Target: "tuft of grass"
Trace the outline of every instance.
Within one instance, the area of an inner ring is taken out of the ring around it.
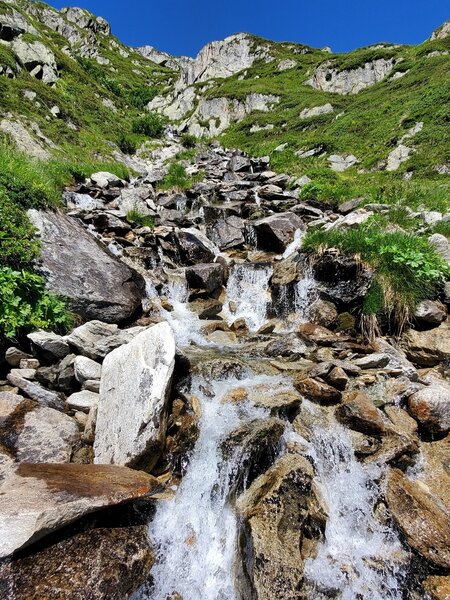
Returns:
[[[204,176],[201,172],[193,176],[188,175],[184,166],[180,162],[175,162],[170,165],[167,174],[162,181],[158,184],[158,188],[162,190],[168,190],[172,189],[179,190],[184,190],[190,188],[193,184],[202,180]]]
[[[196,147],[198,140],[196,136],[192,134],[186,133],[181,136],[180,143],[187,149],[191,149]]]
[[[133,210],[128,211],[126,216],[126,220],[130,223],[143,227],[147,227],[154,228],[154,218],[150,215],[145,215],[141,213],[135,209],[131,209]]]
[[[433,226],[432,229],[431,233],[437,233],[443,235],[450,241],[450,221],[440,221]]]
[[[319,230],[308,233],[303,244],[304,251],[315,252],[328,248],[336,248],[345,253],[351,254],[370,266],[374,271],[373,283],[362,308],[363,315],[369,317],[386,316],[393,320],[399,331],[403,329],[419,302],[433,294],[440,283],[450,276],[450,267],[437,253],[435,249],[426,239],[412,233],[403,231],[386,231],[380,228],[378,223],[370,222],[350,230],[323,231]]]

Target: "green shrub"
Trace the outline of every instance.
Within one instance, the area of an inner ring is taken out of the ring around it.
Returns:
[[[144,135],[151,138],[157,138],[161,137],[164,131],[164,126],[165,122],[163,118],[159,115],[155,113],[149,113],[149,114],[134,120],[132,125],[132,129],[134,133]]]
[[[141,213],[135,209],[131,209],[133,210],[128,211],[126,216],[126,220],[131,223],[144,227],[149,227],[154,228],[154,218],[150,215],[145,215]]]
[[[450,275],[450,266],[439,257],[434,247],[430,245],[426,239],[414,234],[402,231],[385,231],[379,228],[378,224],[369,222],[357,228],[348,230],[324,231],[318,230],[308,233],[303,244],[304,250],[310,252],[332,247],[357,257],[374,269],[374,278],[372,287],[364,302],[363,315],[386,315],[392,317],[401,331],[419,302],[433,294],[437,285]]]
[[[167,174],[162,181],[158,184],[158,188],[163,190],[174,189],[182,190],[187,189],[197,182],[202,180],[204,176],[204,172],[200,172],[193,176],[188,175],[184,166],[180,162],[175,162],[170,165]]]
[[[7,197],[5,193],[0,192],[0,266],[11,266],[16,268],[24,266],[30,263],[39,253],[40,244],[34,237],[34,229],[28,219],[24,210],[17,206]]]
[[[144,86],[143,87],[135,88],[128,92],[128,100],[131,105],[137,109],[142,110],[146,107],[148,103],[152,101],[158,93],[158,89],[156,87]]]
[[[195,147],[198,142],[197,137],[192,134],[186,133],[181,136],[180,143],[186,148],[195,148]]]
[[[100,66],[95,60],[78,56],[75,58],[82,68],[99,84],[107,89],[116,96],[120,96],[123,94],[123,90],[119,82],[108,74],[103,67]]]
[[[26,270],[16,271],[8,267],[1,267],[0,272],[0,337],[11,339],[37,328],[64,331],[72,324],[72,316],[67,310],[63,301],[45,291],[45,280],[40,276]]]

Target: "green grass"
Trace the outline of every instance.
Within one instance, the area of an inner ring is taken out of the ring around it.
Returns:
[[[163,190],[184,190],[190,188],[193,184],[202,180],[204,176],[204,174],[200,172],[195,175],[191,176],[188,175],[184,166],[178,162],[174,162],[169,167],[167,175],[164,178],[158,185],[158,189]]]
[[[327,248],[336,248],[344,253],[355,256],[374,270],[373,283],[362,308],[362,315],[369,318],[387,317],[395,323],[399,331],[403,329],[419,302],[435,293],[437,286],[450,276],[450,266],[439,257],[434,247],[430,245],[426,239],[412,233],[403,231],[389,231],[381,229],[379,223],[369,222],[354,229],[346,230],[326,231],[318,230],[308,233],[304,241],[303,248],[306,252],[320,252]]]
[[[126,219],[128,222],[142,227],[147,227],[154,228],[154,218],[150,215],[145,215],[134,209],[127,212]]]

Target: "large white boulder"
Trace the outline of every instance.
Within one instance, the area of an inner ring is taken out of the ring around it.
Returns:
[[[163,445],[167,419],[167,404],[175,360],[175,340],[170,326],[166,323],[159,323],[136,336],[133,340],[108,354],[103,364],[94,448],[96,464],[104,463],[151,468],[157,460]]]

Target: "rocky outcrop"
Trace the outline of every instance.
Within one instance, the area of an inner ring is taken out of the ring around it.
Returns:
[[[302,456],[286,455],[280,459],[265,474],[261,475],[237,501],[237,510],[242,520],[240,536],[240,547],[243,564],[244,576],[241,593],[243,597],[263,600],[273,600],[281,598],[288,600],[297,599],[303,576],[303,562],[309,555],[316,542],[315,536],[319,537],[325,525],[325,512],[312,487],[313,471],[311,464]]]
[[[267,49],[263,46],[257,44],[255,39],[251,36],[245,33],[241,33],[227,37],[223,40],[209,43],[200,51],[195,60],[185,65],[179,80],[176,85],[176,90],[185,87],[197,82],[206,81],[210,79],[229,77],[243,70],[252,66],[256,59],[268,58],[269,54]]]
[[[180,71],[182,68],[186,69],[188,65],[195,61],[193,59],[185,56],[179,57],[175,57],[165,52],[161,51],[150,45],[145,45],[137,48],[138,52],[147,59],[157,64],[167,67],[176,71]]]
[[[391,72],[395,64],[395,59],[388,59],[380,58],[351,70],[345,70],[341,71],[334,66],[332,62],[327,62],[318,67],[312,77],[305,83],[320,91],[335,93],[343,95],[356,94],[366,88],[372,86],[381,81]]]
[[[163,446],[167,422],[167,405],[174,366],[175,354],[175,342],[169,324],[161,323],[144,331],[127,344],[111,352],[106,358],[103,365],[94,449],[96,464],[109,463],[119,465],[143,465],[148,468],[152,467],[158,458]]]
[[[0,543],[0,558],[3,558],[45,536],[48,532],[69,524],[82,516],[105,507],[119,504],[154,493],[159,488],[156,480],[148,474],[117,466],[62,464],[28,464],[24,463],[10,469],[0,488],[0,524],[3,534]]]
[[[144,286],[143,281],[139,275],[106,251],[79,223],[61,214],[42,211],[31,210],[28,215],[37,229],[42,243],[42,250],[39,262],[39,269],[46,277],[49,288],[54,292],[67,298],[72,309],[86,319],[97,319],[112,323],[120,322],[131,316],[140,305]]]
[[[439,40],[447,38],[450,34],[450,21],[446,21],[444,24],[434,31],[430,39],[433,40]]]
[[[447,320],[436,328],[424,331],[419,331],[411,329],[403,336],[402,345],[408,359],[414,363],[422,367],[436,366],[437,364],[450,358],[450,322]]]
[[[57,81],[58,75],[56,59],[54,53],[40,41],[27,42],[20,38],[12,41],[12,49],[21,64],[29,71],[31,75],[39,79],[48,84],[52,84]]]
[[[37,31],[23,15],[13,8],[0,14],[0,40],[9,42],[23,33],[30,33],[36,35]]]

